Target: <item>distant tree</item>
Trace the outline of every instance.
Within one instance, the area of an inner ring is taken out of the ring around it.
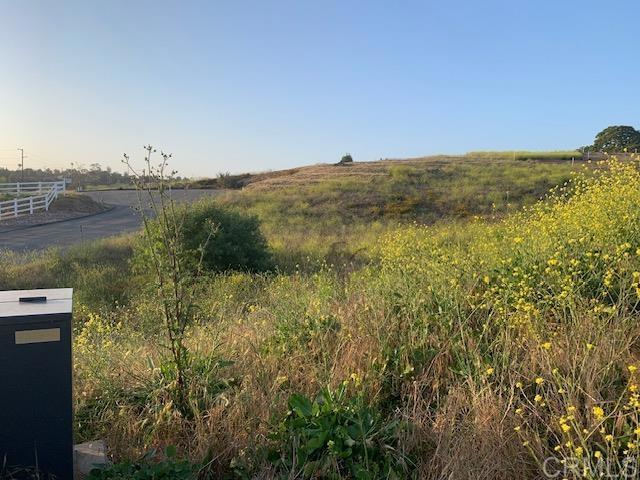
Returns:
[[[604,152],[621,152],[626,149],[632,151],[636,149],[640,149],[640,131],[630,126],[610,126],[605,129],[596,135],[592,150]]]
[[[353,161],[353,159],[351,155],[347,153],[341,159],[339,163],[340,164],[352,163]]]
[[[30,182],[41,181],[50,181],[57,180],[64,177],[71,178],[72,182],[71,188],[80,185],[84,186],[91,185],[111,185],[115,184],[128,185],[133,185],[132,180],[128,173],[115,172],[110,168],[103,169],[99,163],[95,163],[91,164],[89,170],[82,165],[71,163],[70,168],[58,169],[37,169],[25,168],[24,173],[24,181]],[[0,178],[5,182],[11,182],[20,181],[23,177],[21,170],[9,170],[0,166]]]

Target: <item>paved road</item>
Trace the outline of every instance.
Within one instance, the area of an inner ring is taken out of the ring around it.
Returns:
[[[64,222],[26,228],[10,232],[0,232],[0,249],[7,249],[19,251],[44,249],[50,247],[63,247],[89,240],[99,239],[122,233],[134,231],[140,228],[141,222],[140,216],[131,208],[137,204],[137,197],[134,191],[105,191],[103,192],[88,192],[87,194],[96,200],[104,202],[112,207],[109,211],[89,217],[70,220]],[[173,195],[178,202],[190,202],[205,197],[218,195],[221,191],[209,190],[177,190]]]
[[[111,205],[121,205],[130,207],[138,205],[138,199],[137,192],[133,190],[110,190],[106,191],[88,192],[83,193],[98,201]],[[223,192],[222,190],[215,190],[194,189],[190,190],[174,190],[171,197],[178,202],[191,202],[206,197],[216,196]],[[144,194],[142,199],[146,201]]]

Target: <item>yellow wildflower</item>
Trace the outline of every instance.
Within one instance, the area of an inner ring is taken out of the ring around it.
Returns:
[[[601,420],[603,417],[604,419],[604,410],[599,406],[594,406],[592,409],[593,415],[594,415],[596,419]]]

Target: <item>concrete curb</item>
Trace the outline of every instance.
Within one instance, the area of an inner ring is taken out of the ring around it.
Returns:
[[[92,213],[76,217],[69,218],[48,222],[30,225],[26,225],[13,228],[9,230],[0,230],[0,237],[5,233],[9,233],[19,231],[45,226],[83,219],[92,217],[103,214],[108,213],[116,209],[118,207],[113,205],[103,211]]]

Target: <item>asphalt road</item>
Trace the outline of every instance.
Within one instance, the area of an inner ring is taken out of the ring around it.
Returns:
[[[88,217],[69,220],[63,222],[31,227],[8,232],[0,232],[0,249],[6,249],[18,251],[37,250],[53,247],[64,247],[90,240],[103,238],[119,234],[138,230],[141,225],[141,217],[132,208],[139,204],[135,191],[116,191],[84,192],[89,196],[112,207],[109,211]],[[219,195],[221,191],[211,190],[178,190],[173,192],[173,197],[179,202],[191,202],[204,197]]]

